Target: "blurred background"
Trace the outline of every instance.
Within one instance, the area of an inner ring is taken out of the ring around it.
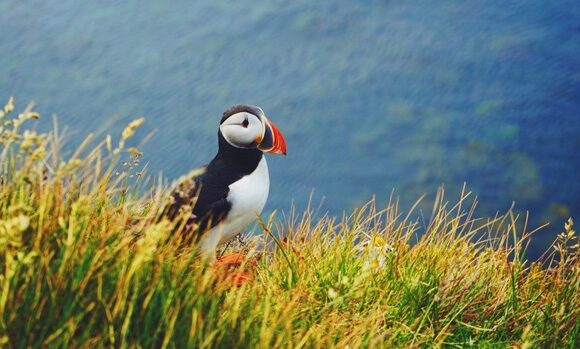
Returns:
[[[20,106],[33,99],[44,118],[41,127],[50,127],[52,113],[73,131],[71,146],[83,139],[87,132],[101,130],[118,134],[124,125],[139,115],[147,118],[140,137],[156,129],[155,135],[142,149],[152,175],[161,172],[171,180],[214,157],[217,127],[222,112],[233,103],[259,104],[286,135],[289,156],[269,158],[272,185],[267,210],[305,207],[313,190],[316,205],[324,198],[322,209],[335,215],[365,202],[375,193],[380,203],[385,203],[394,187],[406,209],[424,192],[431,201],[438,186],[444,184],[452,200],[465,183],[480,199],[479,215],[490,215],[507,210],[515,200],[517,210],[530,212],[534,226],[550,220],[551,225],[537,234],[532,245],[532,256],[537,256],[562,228],[565,218],[580,213],[580,1],[574,0],[404,1],[218,1],[214,0],[157,2],[127,1],[28,1],[4,0],[0,3],[0,98],[3,102],[13,95]]]

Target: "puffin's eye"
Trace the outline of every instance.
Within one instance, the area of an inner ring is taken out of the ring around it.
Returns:
[[[245,118],[243,122],[241,124],[242,127],[247,128],[249,124],[248,118]]]

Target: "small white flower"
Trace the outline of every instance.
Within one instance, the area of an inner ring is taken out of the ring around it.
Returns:
[[[338,292],[332,288],[329,288],[328,291],[328,297],[331,299],[336,299],[338,296]]]

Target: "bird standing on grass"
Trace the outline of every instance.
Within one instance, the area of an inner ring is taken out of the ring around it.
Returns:
[[[188,217],[185,227],[191,233],[199,233],[201,254],[208,260],[215,260],[217,246],[230,240],[238,234],[242,233],[262,210],[266,202],[269,191],[269,173],[264,153],[286,154],[286,146],[284,138],[276,126],[267,118],[262,109],[256,106],[240,104],[233,106],[224,112],[218,131],[218,152],[211,162],[205,167],[202,174],[182,181],[171,195],[171,202],[167,207],[165,213],[171,220],[183,214]]]

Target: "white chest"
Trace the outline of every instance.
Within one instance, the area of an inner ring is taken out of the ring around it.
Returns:
[[[267,200],[269,192],[269,175],[268,168],[265,157],[263,156],[256,169],[250,174],[231,184],[229,187],[228,201],[232,204],[231,210],[228,215],[228,219],[244,216],[251,216],[253,220],[254,217],[261,212]]]
[[[226,219],[219,224],[208,231],[202,243],[202,249],[211,254],[220,244],[230,240],[236,235],[243,232],[249,224],[253,222],[257,215],[261,213],[267,200],[269,192],[269,175],[268,168],[265,157],[263,156],[256,169],[250,174],[243,177],[229,186],[229,193],[227,199],[231,204],[231,208]]]

